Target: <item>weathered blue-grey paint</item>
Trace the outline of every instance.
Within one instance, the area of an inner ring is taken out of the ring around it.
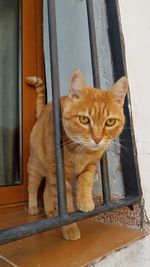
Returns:
[[[88,26],[86,4],[86,0],[66,0],[62,1],[56,0],[57,35],[58,39],[58,49],[61,95],[67,95],[69,88],[69,81],[71,73],[74,69],[79,68],[83,73],[88,84],[93,85],[92,71],[90,47]],[[113,72],[111,60],[111,55],[107,29],[107,23],[105,1],[93,0],[97,43],[100,76],[101,88],[110,88],[113,84]],[[110,148],[107,153],[109,170],[111,192],[122,196],[124,193],[122,172],[121,172],[119,143],[118,139]],[[48,100],[51,100],[51,86],[49,44],[48,35],[47,12],[47,1],[44,0],[44,48],[46,71],[46,79],[48,96]],[[101,181],[100,166],[98,162],[97,167],[97,174],[95,177],[95,181],[94,192],[101,192]]]
[[[111,58],[110,43],[109,43],[107,27],[108,27],[107,21],[106,10],[105,1],[103,0],[93,0],[94,13],[95,19],[96,34],[98,55],[99,65],[100,78],[101,88],[111,88],[114,82],[113,75],[113,71]],[[119,141],[117,140],[111,144],[110,147],[107,152],[108,163],[109,175],[111,191],[113,193],[121,196],[125,194],[124,193],[123,179],[120,161],[120,150]],[[95,186],[96,189],[99,186]],[[100,179],[97,180],[100,181]]]

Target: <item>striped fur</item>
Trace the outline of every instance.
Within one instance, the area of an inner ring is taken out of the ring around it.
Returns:
[[[41,78],[34,76],[30,76],[32,77],[27,77],[26,79],[26,83],[32,86],[36,89],[37,94],[36,107],[36,118],[38,119],[43,111],[45,106],[45,90],[43,82]]]
[[[69,212],[73,212],[75,208],[72,192],[72,177],[76,177],[76,203],[77,209],[83,212],[88,212],[94,209],[95,204],[92,197],[93,178],[95,174],[96,164],[103,154],[112,140],[119,136],[124,126],[125,120],[122,106],[128,89],[128,82],[126,77],[122,77],[110,90],[98,90],[87,85],[81,72],[77,70],[72,75],[70,83],[70,89],[69,96],[60,97],[62,116],[62,133],[65,177],[66,183],[67,208]],[[38,119],[33,128],[30,139],[30,155],[28,163],[28,177],[29,175],[28,188],[29,201],[28,214],[35,215],[39,213],[38,203],[37,199],[38,191],[42,178],[45,177],[46,181],[43,196],[45,212],[47,217],[57,215],[57,186],[55,158],[54,134],[52,106],[52,102],[48,103],[44,109],[44,90],[43,83],[40,78],[32,77],[28,77],[27,82],[36,88],[38,94],[37,101],[37,115]],[[76,240],[80,238],[80,231],[76,223],[62,226],[63,238],[71,240]],[[57,147],[57,153],[60,153],[60,147]]]

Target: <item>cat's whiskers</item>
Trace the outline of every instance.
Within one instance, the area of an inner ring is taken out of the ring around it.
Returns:
[[[76,155],[78,155],[78,154],[82,152],[80,151],[84,150],[84,147],[83,146],[79,144],[80,145],[77,145],[70,158],[69,161],[72,161],[74,158],[76,161]]]
[[[112,140],[112,144],[113,144],[121,148],[122,148],[128,152],[129,152],[129,149],[124,146],[120,143],[113,141]]]
[[[111,151],[115,153],[116,153],[116,151],[114,147],[115,146],[118,147],[120,150],[120,156],[124,158],[125,159],[126,159],[124,155],[122,154],[121,153],[121,148],[131,159],[133,157],[130,152],[128,148],[127,148],[121,144],[117,142],[114,140],[110,143],[113,145],[114,145],[114,146],[110,146],[109,149]]]
[[[59,153],[61,149],[61,147],[64,151],[64,152],[69,150],[69,151],[73,153],[73,157],[75,153],[76,154],[79,153],[84,149],[85,149],[84,145],[82,144],[81,143],[81,138],[82,140],[83,144],[85,140],[79,136],[73,136],[73,138],[74,140],[71,139],[66,136],[63,137],[63,142],[56,147],[57,153]]]
[[[62,142],[55,147],[58,149],[62,147],[66,144],[71,144],[72,143],[71,140],[67,140],[69,141]]]
[[[61,149],[65,151],[66,150],[71,150],[75,145],[73,141],[71,140],[66,140],[68,141],[63,142],[59,145],[56,147],[56,153],[60,153]]]

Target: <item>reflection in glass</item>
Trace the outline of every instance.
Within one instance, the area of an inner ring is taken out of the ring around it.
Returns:
[[[20,110],[19,69],[19,6],[20,0],[0,0],[0,185],[14,185],[20,183],[20,142],[19,138],[20,126],[21,108]]]

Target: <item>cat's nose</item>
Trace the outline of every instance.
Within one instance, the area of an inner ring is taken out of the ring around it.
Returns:
[[[95,137],[93,138],[96,144],[99,144],[102,139],[100,138],[102,137]]]

